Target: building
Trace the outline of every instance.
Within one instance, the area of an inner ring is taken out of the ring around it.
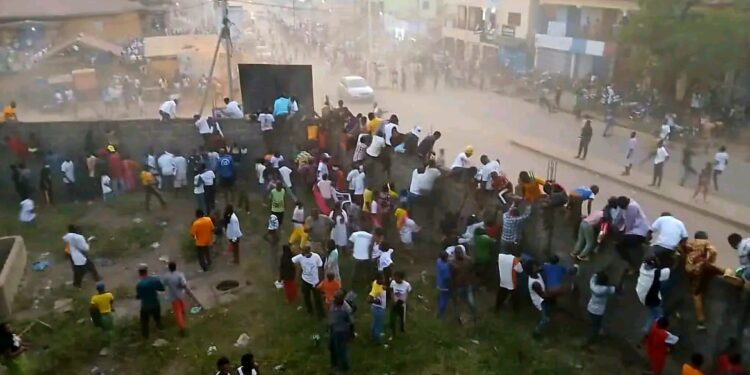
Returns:
[[[59,41],[74,38],[81,33],[95,35],[99,38],[113,42],[123,42],[142,36],[142,26],[139,12],[144,7],[136,1],[121,0],[0,0],[0,26],[4,26],[0,37],[3,42],[19,41],[23,44],[35,42],[42,38],[48,44],[54,44]]]
[[[639,10],[638,0],[540,0],[538,29],[535,38],[535,61],[534,65],[537,70],[564,75],[572,79],[581,79],[593,75],[605,79],[610,79],[618,64],[616,36],[621,25],[627,21],[627,13]]]
[[[510,66],[517,70],[524,70],[528,64],[528,60],[536,31],[535,25],[536,19],[537,0],[445,0],[445,20],[443,30],[444,43],[446,50],[456,58],[475,61],[479,59],[496,59],[506,66]]]

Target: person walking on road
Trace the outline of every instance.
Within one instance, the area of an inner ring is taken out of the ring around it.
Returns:
[[[683,150],[682,163],[683,171],[681,179],[679,185],[683,187],[689,175],[697,175],[698,172],[693,168],[692,164],[692,160],[694,153],[693,147],[691,143],[685,145]]]
[[[627,149],[625,159],[625,169],[622,175],[625,176],[629,176],[631,169],[633,165],[633,161],[635,156],[635,151],[637,144],[637,134],[634,130],[630,135],[627,145]]]
[[[710,188],[712,171],[713,171],[713,166],[711,162],[708,162],[704,168],[701,171],[698,177],[698,182],[692,198],[695,199],[698,195],[702,193],[704,202],[708,201],[707,200],[707,195]]]
[[[714,156],[713,179],[714,187],[717,192],[718,190],[718,176],[722,174],[726,168],[728,164],[729,159],[729,155],[726,150],[726,146],[721,146],[717,152]]]
[[[663,140],[659,140],[657,144],[656,154],[653,161],[654,166],[652,182],[649,186],[660,187],[662,182],[663,172],[665,162],[669,159],[669,154],[665,146]]]
[[[591,125],[591,118],[589,115],[585,115],[583,125],[579,137],[579,144],[577,156],[574,158],[578,159],[585,160],[587,155],[588,151],[589,144],[593,136],[593,129]]]

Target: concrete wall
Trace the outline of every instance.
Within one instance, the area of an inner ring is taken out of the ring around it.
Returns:
[[[27,266],[27,257],[26,248],[22,237],[18,236],[0,237],[0,260],[4,260],[0,274],[0,318],[5,319],[9,318],[13,311],[13,302],[18,291]]]
[[[156,152],[162,151],[165,147],[172,151],[179,150],[184,154],[203,144],[202,138],[199,136],[192,120],[176,120],[169,123],[165,123],[155,120],[101,121],[61,122],[49,123],[23,123],[7,124],[0,131],[4,135],[15,135],[26,141],[31,133],[35,133],[40,141],[42,150],[53,150],[61,156],[77,157],[85,157],[84,143],[87,133],[91,133],[95,146],[104,148],[111,132],[117,141],[122,154],[128,154],[137,161],[141,161],[150,147],[154,147]],[[251,155],[262,144],[259,126],[243,120],[224,120],[219,122],[228,142],[249,146]]]

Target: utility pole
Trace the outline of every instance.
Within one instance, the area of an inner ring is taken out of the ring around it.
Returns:
[[[222,17],[222,27],[219,34],[208,76],[208,83],[203,95],[199,112],[199,116],[202,116],[207,100],[209,92],[213,89],[213,76],[218,55],[221,44],[224,40],[227,56],[227,71],[229,95],[231,97],[233,89],[231,66],[231,42],[229,26],[227,0],[220,0],[222,7],[221,11]]]
[[[223,26],[221,32],[224,39],[226,52],[227,69],[228,87],[228,97],[232,98],[234,93],[233,87],[232,68],[231,60],[232,50],[232,46],[228,14],[228,0],[222,0],[224,15],[222,21]]]

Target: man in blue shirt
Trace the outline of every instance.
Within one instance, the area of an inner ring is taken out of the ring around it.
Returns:
[[[283,94],[274,101],[273,117],[277,119],[280,117],[279,116],[285,117],[289,115],[289,111],[291,104],[290,99],[285,96],[287,95]]]
[[[166,290],[159,278],[152,276],[148,276],[148,270],[147,265],[141,264],[138,269],[140,281],[136,284],[136,298],[141,301],[140,319],[141,331],[143,338],[147,339],[149,335],[149,318],[153,318],[159,331],[164,329],[161,321],[161,313],[160,304],[157,292]]]
[[[580,214],[580,209],[584,201],[587,202],[587,212],[586,216],[591,215],[592,203],[596,196],[599,192],[599,187],[596,185],[592,185],[590,186],[582,186],[575,189],[571,194],[572,202],[569,199],[569,208],[573,210],[575,214]],[[575,197],[580,198],[580,201],[576,200]],[[578,208],[578,211],[575,211],[575,208]]]
[[[438,308],[437,315],[438,319],[442,319],[445,311],[450,300],[451,292],[450,288],[451,280],[451,274],[448,259],[448,254],[442,251],[436,265],[436,282],[439,295],[438,296]]]
[[[231,202],[234,194],[235,172],[232,156],[225,149],[221,148],[217,166],[217,174],[219,178],[220,185],[224,193],[226,202]]]

